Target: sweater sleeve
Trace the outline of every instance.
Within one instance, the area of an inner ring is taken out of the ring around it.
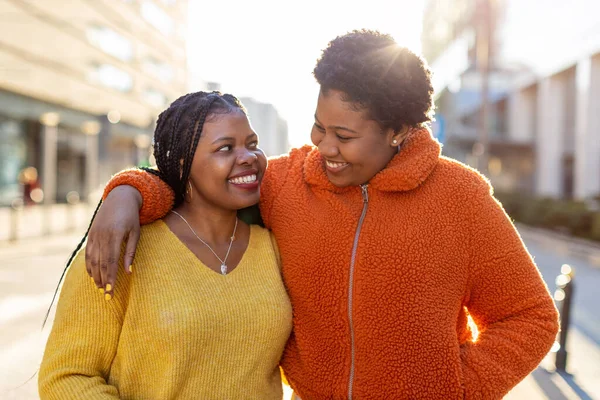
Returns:
[[[500,399],[536,367],[548,352],[555,340],[558,329],[558,314],[552,298],[538,270],[515,228],[501,206],[492,195],[490,186],[481,180],[477,186],[471,224],[471,259],[468,296],[466,306],[479,331],[479,337],[460,346],[466,399]]]
[[[87,274],[85,267],[85,251],[81,250],[70,267],[63,285],[52,330],[50,334],[40,368],[38,382],[40,398],[44,400],[82,399],[99,400],[119,399],[118,389],[107,382],[112,363],[117,351],[125,307],[124,303],[129,291],[128,277],[121,272],[119,279],[121,286],[112,300],[106,301]]]
[[[260,208],[261,214],[264,224],[267,229],[271,229],[271,213],[273,205],[287,178],[290,161],[290,155],[282,155],[275,157],[269,158],[267,170],[264,175],[260,190]]]
[[[174,203],[174,193],[170,186],[155,175],[140,169],[128,169],[118,173],[111,178],[104,190],[103,199],[107,197],[111,190],[120,185],[128,185],[137,189],[140,193],[142,197],[142,206],[140,210],[140,222],[142,225],[151,223],[165,216],[171,209]]]

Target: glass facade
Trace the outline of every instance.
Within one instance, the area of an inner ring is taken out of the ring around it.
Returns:
[[[133,86],[133,79],[130,74],[110,64],[99,64],[101,65],[94,64],[89,74],[89,80],[94,83],[100,84],[106,87],[114,89],[123,92],[128,92],[132,90]]]
[[[89,42],[94,46],[100,49],[106,53],[125,62],[132,61],[134,52],[131,41],[109,28],[97,25],[93,25],[88,28],[86,33]]]
[[[22,187],[19,181],[19,177],[20,173],[26,165],[27,152],[24,126],[23,122],[7,118],[0,116],[0,206],[10,205],[15,198],[22,196]]]

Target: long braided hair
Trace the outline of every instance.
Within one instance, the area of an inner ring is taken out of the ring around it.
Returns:
[[[177,207],[184,201],[186,189],[194,156],[205,122],[217,114],[226,114],[236,111],[240,111],[247,115],[246,109],[236,97],[230,94],[223,94],[219,91],[207,92],[200,91],[181,96],[159,115],[154,134],[154,153],[158,169],[142,168],[146,171],[157,175],[173,189],[175,196],[173,208]],[[71,255],[62,273],[42,325],[44,328],[59,290],[62,281],[73,260],[87,239],[92,223],[103,201],[99,201],[85,235]],[[240,218],[250,223],[262,224],[257,205],[240,211]]]

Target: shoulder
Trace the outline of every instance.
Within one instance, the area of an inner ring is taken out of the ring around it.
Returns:
[[[268,165],[270,171],[277,173],[275,174],[287,173],[289,169],[300,168],[310,152],[315,148],[309,145],[305,145],[298,148],[293,148],[286,154],[268,158]]]
[[[159,237],[165,238],[170,230],[163,219],[158,219],[151,223],[141,227],[140,236],[140,240],[150,241]]]
[[[176,237],[171,231],[162,218],[151,223],[141,227],[140,236],[136,253],[136,261],[140,261],[143,259],[153,260],[152,259],[159,256],[159,253],[163,254],[178,250],[177,241]]]
[[[250,225],[252,240],[257,249],[260,249],[260,251],[277,252],[277,245],[274,236],[271,231],[258,225]]]
[[[267,242],[271,240],[270,238],[272,234],[271,231],[259,225],[255,224],[251,224],[250,226],[251,234],[254,240],[258,242]]]
[[[489,180],[477,170],[467,165],[449,157],[441,156],[432,177],[436,184],[449,190],[455,191],[459,191],[472,194],[476,193],[489,195],[493,193]]]
[[[294,181],[302,176],[304,161],[310,153],[313,147],[307,145],[300,148],[292,148],[288,154],[269,158],[268,162],[268,166],[261,185],[261,211],[265,225],[270,226],[269,216],[271,208],[275,199],[278,195],[286,182]]]
[[[270,259],[280,268],[281,264],[280,252],[274,235],[270,230],[257,225],[251,225],[252,239],[254,248],[262,261]],[[272,255],[274,257],[265,257],[268,255]]]

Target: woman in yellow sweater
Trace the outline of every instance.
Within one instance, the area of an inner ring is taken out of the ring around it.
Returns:
[[[175,208],[166,217],[142,228],[136,261],[140,268],[138,273],[119,276],[120,289],[109,302],[104,299],[112,294],[90,295],[97,289],[86,270],[83,250],[77,255],[66,276],[55,319],[39,374],[39,391],[42,399],[282,399],[282,387],[278,364],[291,329],[291,306],[281,279],[276,244],[268,231],[255,225],[248,225],[237,218],[237,211],[258,203],[260,183],[266,167],[266,158],[258,146],[258,137],[251,127],[244,108],[235,97],[227,94],[198,92],[181,97],[159,116],[154,137],[158,175],[172,187],[175,197]]]

